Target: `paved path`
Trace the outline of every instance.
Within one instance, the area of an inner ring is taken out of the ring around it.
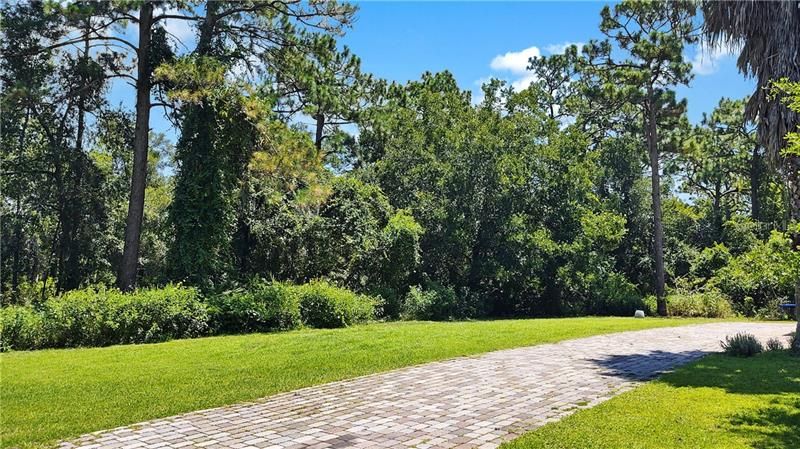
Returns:
[[[745,330],[763,339],[784,335],[794,329],[792,323],[716,323],[710,324],[619,333],[502,351],[426,364],[280,394],[249,403],[195,412],[87,435],[71,443],[62,443],[61,448],[85,447],[126,448],[351,448],[491,448],[526,431],[563,417],[580,408],[590,407],[678,365],[691,361],[719,348],[719,341],[726,335]]]

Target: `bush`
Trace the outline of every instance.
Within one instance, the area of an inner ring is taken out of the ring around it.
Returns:
[[[377,301],[369,296],[357,294],[351,291],[334,286],[326,282],[318,281],[303,285],[287,287],[292,293],[297,295],[302,322],[306,325],[319,328],[334,328],[343,327],[367,321],[374,318]]]
[[[0,351],[7,351],[13,349],[23,349],[36,348],[40,346],[40,342],[43,338],[43,332],[41,316],[33,311],[30,307],[18,306],[9,306],[0,308]]]
[[[290,286],[275,282],[271,283],[259,279],[255,279],[249,283],[245,289],[237,289],[213,296],[209,300],[211,306],[212,320],[216,331],[227,333],[261,332],[273,330],[284,330],[298,328],[301,324],[301,318],[299,302],[297,296]]]
[[[424,288],[417,286],[412,286],[405,298],[401,315],[403,319],[430,320],[444,320],[461,319],[481,315],[479,296],[466,290],[462,292],[461,300],[452,288],[433,282],[428,282]]]
[[[667,296],[668,311],[671,316],[693,317],[723,318],[732,316],[734,313],[730,303],[724,295],[717,291],[710,290],[705,292],[683,293],[676,293]]]
[[[763,346],[754,335],[747,333],[738,333],[733,336],[728,336],[720,343],[725,353],[729,355],[743,357],[750,357],[759,353],[763,352]]]
[[[115,344],[153,342],[177,338],[194,337],[207,334],[209,318],[207,308],[196,289],[170,285],[160,289],[145,289],[127,293],[101,287],[70,291],[60,296],[48,299],[39,308],[12,307],[4,308],[2,315],[2,348],[29,349],[88,346],[103,346]]]
[[[771,338],[767,340],[766,345],[766,350],[769,351],[780,351],[784,349],[783,344],[779,339],[775,338]]]
[[[795,281],[800,274],[800,262],[797,255],[790,250],[790,240],[787,234],[773,232],[768,242],[759,242],[751,250],[731,259],[728,265],[718,270],[708,283],[730,298],[735,311],[744,315],[751,316],[762,314],[770,315],[776,313],[776,305],[791,298],[793,294]]]
[[[789,348],[791,352],[795,353],[800,355],[800,344],[798,344],[798,338],[800,338],[799,334],[795,332],[794,332],[790,334],[789,343]]]
[[[724,318],[735,315],[734,311],[727,297],[718,291],[712,290],[707,290],[700,292],[688,292],[678,291],[666,296],[668,313],[670,316],[687,317]],[[650,295],[644,299],[644,304],[643,308],[648,315],[657,315],[657,305],[655,296]]]

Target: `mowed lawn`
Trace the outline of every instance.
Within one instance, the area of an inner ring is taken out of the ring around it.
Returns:
[[[2,430],[2,447],[33,447],[89,432],[200,409],[230,404],[308,386],[426,362],[502,349],[545,343],[612,332],[701,323],[709,320],[668,319],[594,318],[511,320],[439,323],[421,322],[380,323],[335,330],[304,330],[280,333],[214,337],[146,345],[7,353],[0,356],[2,380],[0,423]]]
[[[800,357],[781,352],[764,354],[751,358],[738,358],[721,355],[712,355],[632,391],[612,399],[594,408],[583,410],[561,421],[547,425],[503,446],[502,449],[651,449],[655,448],[716,449],[789,449],[800,448]]]

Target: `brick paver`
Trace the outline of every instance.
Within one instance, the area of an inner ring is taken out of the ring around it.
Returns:
[[[276,395],[253,402],[195,412],[86,435],[74,441],[61,443],[61,448],[273,448],[491,448],[522,433],[563,417],[581,408],[591,407],[660,373],[719,349],[719,342],[724,336],[740,331],[752,332],[762,339],[785,335],[793,329],[791,323],[715,323],[710,324],[619,333],[501,351],[415,366],[384,373],[331,383]]]

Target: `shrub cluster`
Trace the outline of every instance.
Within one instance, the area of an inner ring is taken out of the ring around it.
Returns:
[[[112,289],[97,287],[71,291],[59,296],[48,299],[37,306],[18,306],[4,307],[0,312],[0,346],[3,350],[90,346],[164,341],[169,339],[194,337],[207,334],[209,330],[209,318],[207,307],[196,289],[167,284],[164,288],[138,290],[128,294]]]
[[[376,310],[377,302],[374,298],[364,295],[360,295],[346,289],[340,288],[323,281],[316,281],[302,285],[294,285],[277,282],[271,282],[255,279],[249,283],[246,288],[225,292],[210,298],[212,316],[218,332],[231,333],[294,329],[302,325],[319,328],[337,328],[359,323],[374,319]]]
[[[96,287],[71,291],[31,306],[9,306],[0,308],[0,350],[20,350],[156,342],[179,338],[188,338],[217,333],[237,333],[292,329],[303,325],[322,328],[342,327],[373,319],[378,301],[368,296],[360,295],[324,282],[315,282],[299,285],[253,280],[246,288],[233,290],[204,299],[196,289],[172,285],[157,289],[143,289],[128,293],[102,287]]]
[[[465,288],[457,293],[454,289],[435,282],[428,282],[423,286],[412,286],[404,297],[401,308],[401,318],[416,320],[447,320],[462,319],[484,315],[485,313],[482,295],[472,292]]]
[[[325,282],[313,282],[307,284],[289,287],[290,292],[297,296],[300,309],[300,313],[303,324],[313,327],[322,328],[336,328],[364,322],[374,319],[377,301],[369,296],[357,294],[345,289],[339,288]]]
[[[732,259],[729,264],[719,269],[709,281],[709,286],[717,289],[729,298],[736,312],[747,316],[760,315],[772,316],[778,311],[777,304],[788,301],[793,297],[795,281],[800,274],[800,264],[797,259],[797,255],[791,249],[788,235],[774,231],[767,242],[759,242],[750,250]]]
[[[765,351],[762,345],[754,335],[747,333],[738,333],[732,336],[728,336],[720,343],[725,353],[729,355],[743,357],[750,357]]]
[[[671,316],[688,317],[723,318],[729,317],[734,315],[734,311],[727,297],[718,291],[714,290],[707,290],[699,292],[690,292],[678,291],[671,294],[667,295],[666,299],[668,307],[668,312]],[[656,315],[656,298],[653,296],[648,296],[644,301],[644,308],[647,314],[652,315]]]
[[[301,326],[301,318],[298,298],[288,285],[276,282],[270,283],[255,279],[249,283],[247,287],[221,293],[210,297],[209,302],[211,309],[212,320],[215,326],[215,331],[223,333],[241,333],[293,329]]]

